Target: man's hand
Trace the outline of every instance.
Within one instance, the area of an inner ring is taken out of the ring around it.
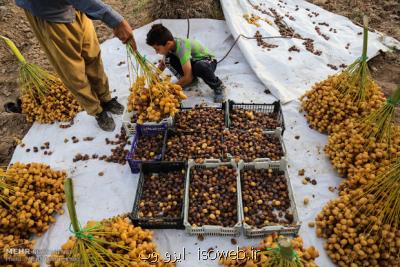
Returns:
[[[133,38],[129,40],[128,43],[132,47],[133,51],[137,51],[137,48],[136,43],[134,37],[131,37]]]
[[[135,51],[136,49],[136,44],[133,36],[132,29],[126,20],[123,20],[117,27],[113,29],[114,35],[119,39],[125,44],[129,41],[134,49]]]

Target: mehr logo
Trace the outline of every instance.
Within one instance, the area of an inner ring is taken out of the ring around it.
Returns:
[[[8,248],[7,250],[6,248],[6,253],[9,254],[17,254],[15,255],[24,254],[30,254],[31,252],[31,250],[26,248]]]

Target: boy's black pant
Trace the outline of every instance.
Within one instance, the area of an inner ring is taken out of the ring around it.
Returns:
[[[222,81],[216,76],[215,77],[215,72],[217,64],[216,60],[209,59],[195,60],[197,61],[191,59],[192,72],[192,76],[201,78],[208,85],[209,85],[211,89],[215,90],[222,85]],[[172,54],[168,54],[165,59],[165,63],[167,68],[179,79],[184,75],[180,61],[178,57]]]

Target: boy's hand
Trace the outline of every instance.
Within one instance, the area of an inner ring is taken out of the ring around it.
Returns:
[[[192,69],[191,63],[189,59],[187,62],[182,65],[182,69],[184,74],[182,78],[178,80],[176,84],[177,84],[183,87],[191,83],[193,78]]]
[[[113,29],[114,35],[119,39],[125,44],[132,39],[133,41],[132,47],[136,50],[136,43],[135,43],[132,31],[133,31],[132,29],[126,20],[123,20],[117,27]]]
[[[164,60],[160,60],[158,65],[158,69],[162,71],[164,71],[166,67]]]

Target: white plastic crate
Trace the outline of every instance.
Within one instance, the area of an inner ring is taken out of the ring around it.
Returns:
[[[281,143],[283,155],[280,160],[286,160],[287,152],[287,150],[285,144],[283,140],[282,133],[282,129],[280,128],[278,128],[272,131],[263,131],[263,134],[269,136],[274,136],[279,139],[280,145]],[[223,153],[223,157],[229,159],[227,160],[231,160],[235,158],[235,156],[234,156],[229,153]],[[271,159],[267,158],[258,158],[254,160],[257,161],[268,161]],[[278,161],[271,161],[274,162],[280,162]]]
[[[183,112],[188,111],[192,109],[203,107],[206,108],[211,108],[218,109],[222,111],[224,116],[224,128],[228,128],[228,103],[226,102],[222,102],[224,103],[207,103],[198,104],[193,106],[189,106],[182,104],[181,105],[179,109],[179,112]],[[175,128],[175,118],[173,118],[172,123],[172,124]]]
[[[242,202],[241,195],[241,189],[240,184],[239,173],[237,168],[237,164],[233,161],[229,162],[222,162],[217,159],[208,159],[202,164],[198,164],[191,160],[188,161],[188,168],[186,180],[185,195],[184,225],[187,233],[193,235],[201,234],[206,235],[231,236],[236,236],[240,235],[242,218],[241,217],[240,206]],[[216,168],[224,165],[232,166],[237,172],[237,223],[232,227],[227,227],[212,225],[205,225],[197,227],[193,227],[189,222],[189,206],[190,200],[189,196],[190,180],[190,175],[192,168]]]
[[[136,123],[131,122],[131,118],[133,117],[134,113],[135,112],[128,112],[127,108],[125,108],[122,116],[122,120],[123,126],[128,136],[132,136],[135,133],[136,129]],[[155,122],[146,122],[142,124],[144,125],[155,125],[166,124],[169,126],[171,126],[173,122],[172,116],[162,120],[159,123]]]
[[[273,224],[259,228],[251,226],[244,222],[244,214],[242,198],[241,196],[240,200],[240,207],[241,217],[243,221],[242,223],[245,236],[250,238],[255,237],[261,237],[275,232],[281,235],[297,235],[299,231],[301,224],[299,219],[296,205],[293,193],[293,191],[288,174],[287,167],[287,160],[282,160],[279,162],[275,162],[263,159],[259,159],[249,163],[245,163],[244,161],[240,161],[238,164],[239,180],[240,178],[240,171],[247,169],[267,169],[271,168],[274,170],[280,170],[284,171],[286,179],[290,202],[291,204],[290,211],[293,215],[293,224],[287,225]]]

